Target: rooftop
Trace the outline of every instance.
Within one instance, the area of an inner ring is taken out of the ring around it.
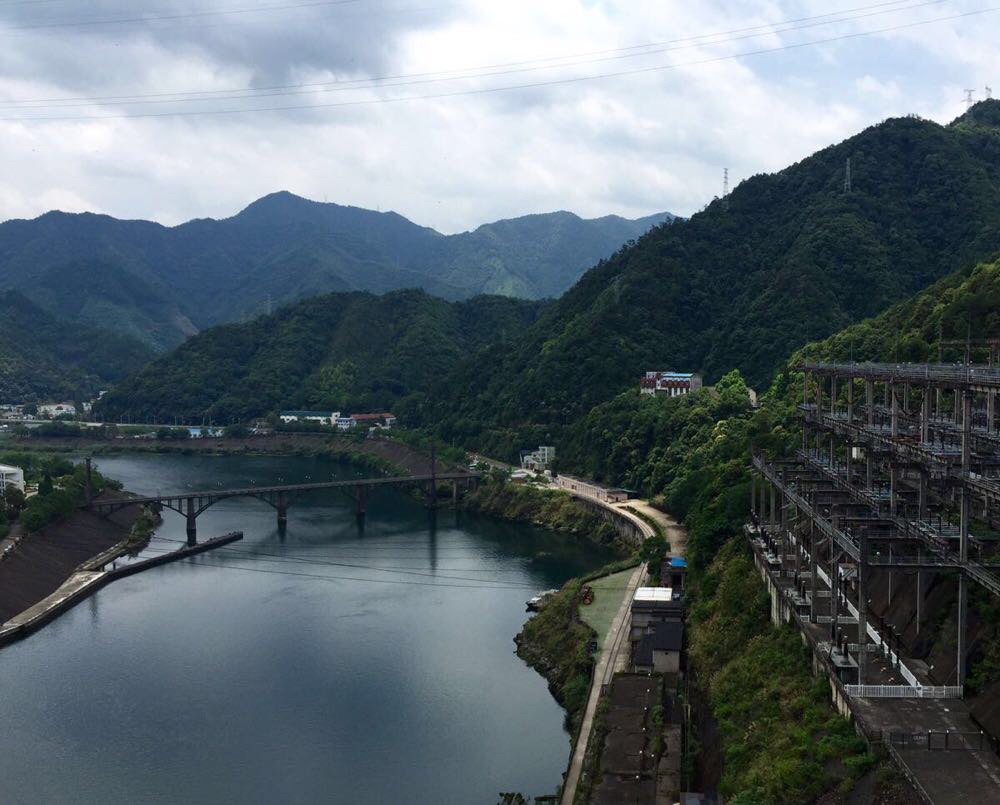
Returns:
[[[656,602],[671,602],[673,599],[673,592],[672,588],[664,587],[640,587],[636,589],[633,600],[637,602],[641,601]]]
[[[653,664],[653,652],[658,651],[681,651],[683,643],[683,623],[676,621],[654,623],[654,631],[641,637],[636,645],[635,656],[635,664],[642,666],[649,666]]]

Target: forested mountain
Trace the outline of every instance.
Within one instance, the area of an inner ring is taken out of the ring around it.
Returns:
[[[879,312],[955,270],[991,256],[1000,246],[1000,101],[978,103],[969,114],[946,126],[912,117],[888,120],[775,174],[753,177],[691,219],[658,228],[591,270],[514,343],[468,358],[445,382],[444,387],[470,391],[439,403],[424,421],[446,437],[510,457],[518,446],[557,441],[561,430],[599,404],[636,385],[643,369],[703,371],[709,383],[737,367],[752,386],[762,387],[795,349]],[[851,159],[852,186],[845,189],[845,164]]]
[[[595,262],[669,217],[667,213],[633,221],[613,216],[588,221],[566,212],[530,216],[485,225],[474,231],[448,237],[394,214],[310,201],[284,192],[261,198],[232,218],[195,220],[172,228],[145,221],[123,221],[100,215],[51,212],[31,221],[15,220],[0,224],[0,289],[17,288],[54,314],[135,336],[159,349],[175,346],[185,338],[210,325],[253,317],[279,304],[333,291],[369,290],[377,293],[414,286],[450,300],[486,293],[538,298],[560,294]]]
[[[110,422],[124,415],[157,422],[178,416],[187,421],[242,421],[283,408],[311,408],[354,411],[370,409],[389,410],[414,389],[427,389],[435,378],[444,375],[463,355],[476,352],[488,343],[506,344],[535,320],[546,302],[480,295],[464,302],[448,302],[417,290],[402,290],[379,296],[361,292],[331,294],[307,299],[250,322],[217,326],[197,335],[172,352],[157,359],[104,396],[94,413]]]
[[[1000,250],[1000,127],[995,123],[1000,102],[984,102],[948,127],[915,118],[891,119],[772,175],[754,177],[689,220],[657,228],[592,269],[560,299],[521,318],[501,342],[489,339],[493,326],[482,326],[476,341],[431,330],[424,353],[440,358],[428,372],[400,363],[393,341],[415,331],[409,327],[414,310],[434,309],[432,321],[443,322],[466,308],[406,294],[380,302],[367,295],[352,295],[294,307],[260,323],[211,331],[126,385],[111,400],[116,411],[129,406],[188,416],[210,410],[223,419],[292,404],[393,403],[412,423],[431,428],[446,438],[508,458],[525,445],[557,442],[594,407],[635,386],[643,369],[701,370],[709,383],[737,367],[753,386],[764,387],[794,349],[882,311],[957,269],[964,269]],[[310,335],[309,344],[281,354],[279,364],[290,382],[273,381],[267,394],[256,395],[257,373],[283,342],[263,334],[284,316]],[[354,326],[365,336],[365,360],[355,359],[347,382],[335,371],[345,350],[324,346],[353,336],[340,319],[342,311],[366,310]],[[302,383],[321,361],[337,380],[322,392]],[[187,356],[197,356],[198,380],[162,369],[182,366]],[[394,299],[421,300],[398,311],[399,323],[392,322]],[[849,191],[844,184],[845,162],[850,158],[853,181]],[[369,314],[384,325],[371,328]]]
[[[153,357],[152,351],[142,343],[128,337],[74,323],[56,320],[18,292],[0,292],[0,402],[19,402],[49,398],[88,399],[98,391],[142,366]]]

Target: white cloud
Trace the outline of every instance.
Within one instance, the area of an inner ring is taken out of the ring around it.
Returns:
[[[460,5],[426,0],[397,0],[117,26],[84,26],[12,31],[36,21],[83,21],[86,15],[65,1],[0,8],[0,117],[164,114],[151,118],[33,122],[0,119],[0,219],[39,214],[52,207],[178,222],[193,217],[230,215],[255,198],[278,188],[336,202],[398,211],[418,222],[452,232],[498,218],[551,209],[570,209],[584,215],[641,215],[665,209],[689,215],[721,190],[722,167],[728,167],[734,183],[745,176],[778,169],[891,114],[915,111],[945,122],[962,111],[960,88],[987,83],[1000,72],[1000,60],[991,35],[998,15],[977,17],[731,60],[713,59],[959,13],[974,5],[922,6],[855,21],[779,33],[762,29],[705,38],[709,34],[832,12],[820,2],[727,2],[638,4],[624,0],[469,1]],[[16,99],[125,95],[335,82],[341,86],[245,100],[146,98],[157,103],[123,106],[82,101],[11,106]],[[409,86],[349,89],[357,78],[435,73],[503,63],[482,72],[503,74],[432,83],[428,74]],[[393,99],[479,90],[668,65],[676,67],[605,79],[421,100]],[[322,109],[169,117],[175,111],[304,106],[313,103]],[[701,36],[700,41],[674,41],[669,52],[621,59],[614,49]],[[131,2],[105,0],[87,12],[92,20],[136,15]],[[523,72],[544,57],[586,63]],[[198,9],[249,7],[215,0]]]

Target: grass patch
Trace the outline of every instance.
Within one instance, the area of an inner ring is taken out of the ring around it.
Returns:
[[[582,620],[595,631],[598,637],[599,644],[603,647],[607,639],[614,618],[620,608],[628,582],[633,570],[629,569],[597,579],[589,583],[594,592],[594,601],[589,605],[580,604],[579,613]]]

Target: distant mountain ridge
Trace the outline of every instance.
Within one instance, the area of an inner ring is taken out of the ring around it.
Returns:
[[[49,398],[85,400],[139,368],[153,358],[153,352],[147,346],[129,337],[54,318],[16,291],[0,292],[0,402],[19,402]]]
[[[0,289],[17,288],[52,314],[133,336],[160,350],[174,346],[198,330],[216,324],[249,318],[288,302],[333,291],[365,290],[377,293],[417,287],[449,301],[485,293],[538,299],[561,294],[590,266],[673,215],[663,213],[633,221],[615,216],[586,220],[565,211],[488,223],[472,231],[450,236],[413,223],[399,214],[311,201],[283,191],[260,198],[229,219],[196,219],[174,227],[95,214],[51,212],[32,220],[12,220],[0,224]]]

